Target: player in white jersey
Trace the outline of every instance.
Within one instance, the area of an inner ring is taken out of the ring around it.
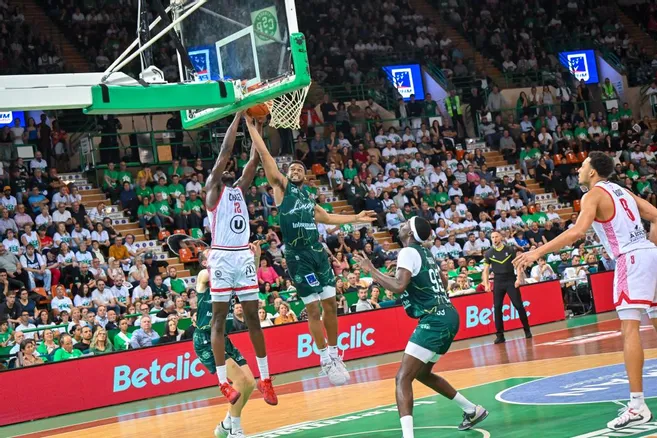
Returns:
[[[224,170],[232,154],[235,139],[242,115],[241,112],[236,114],[224,138],[218,158],[206,182],[206,204],[212,237],[211,252],[208,259],[210,274],[212,309],[212,322],[211,341],[221,393],[234,405],[242,395],[231,386],[228,380],[225,359],[225,345],[224,338],[226,318],[229,312],[231,299],[234,293],[242,305],[250,337],[255,351],[260,377],[257,386],[266,402],[275,406],[278,402],[269,373],[265,342],[258,315],[259,299],[258,295],[259,289],[253,252],[249,248],[250,231],[248,210],[244,197],[254,178],[259,161],[259,156],[254,148],[239,180],[235,181],[233,176]]]
[[[630,387],[630,400],[628,405],[620,411],[618,417],[607,424],[608,428],[616,430],[646,423],[652,420],[652,415],[644,400],[643,389],[643,375],[644,354],[639,335],[640,322],[642,313],[646,312],[657,329],[657,277],[655,270],[657,263],[657,208],[624,188],[606,180],[614,171],[613,159],[601,152],[591,152],[579,170],[579,184],[588,188],[588,192],[582,197],[580,214],[575,225],[548,243],[532,251],[520,255],[513,261],[517,269],[524,270],[535,262],[540,257],[563,248],[584,237],[588,229],[592,226],[610,256],[617,260],[614,282],[614,301],[621,324],[624,341],[624,359]],[[651,224],[649,237],[644,229],[641,218]]]

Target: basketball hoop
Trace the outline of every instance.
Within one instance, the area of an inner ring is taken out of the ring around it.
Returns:
[[[270,125],[275,128],[286,128],[294,130],[300,129],[300,119],[303,106],[310,86],[308,86],[292,91],[272,100],[265,102],[269,109],[271,116]]]
[[[300,118],[304,102],[310,86],[306,86],[267,101],[262,102],[268,107],[271,117],[269,125],[275,128],[286,128],[296,130],[300,129]],[[255,95],[267,89],[270,89],[288,80],[288,78],[283,78],[278,80],[247,86],[246,81],[233,81],[236,87],[238,99],[241,99],[248,95]]]

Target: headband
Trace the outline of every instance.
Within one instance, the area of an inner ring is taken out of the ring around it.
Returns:
[[[409,221],[412,232],[415,239],[420,242],[423,242],[423,239],[420,238],[416,228],[415,221],[417,218],[417,216],[413,217],[412,217],[410,221]]]

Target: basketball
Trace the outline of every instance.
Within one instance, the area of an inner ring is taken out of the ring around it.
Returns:
[[[252,107],[247,110],[247,114],[251,117],[258,119],[266,117],[269,113],[269,110],[266,104],[262,103],[261,103]]]

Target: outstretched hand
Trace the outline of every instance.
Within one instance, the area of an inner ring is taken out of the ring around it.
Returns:
[[[512,262],[517,271],[525,271],[529,267],[535,263],[539,257],[539,256],[536,250],[525,252],[516,257]]]
[[[376,212],[369,210],[363,210],[356,216],[358,221],[368,222],[372,222],[377,219],[377,217]]]
[[[375,269],[375,268],[370,259],[366,257],[365,253],[356,251],[352,256],[353,260],[359,265],[361,270],[365,272],[370,272]]]
[[[261,241],[256,241],[248,244],[250,249],[253,253],[255,257],[255,258],[259,259],[261,255],[262,250],[261,245]]]

